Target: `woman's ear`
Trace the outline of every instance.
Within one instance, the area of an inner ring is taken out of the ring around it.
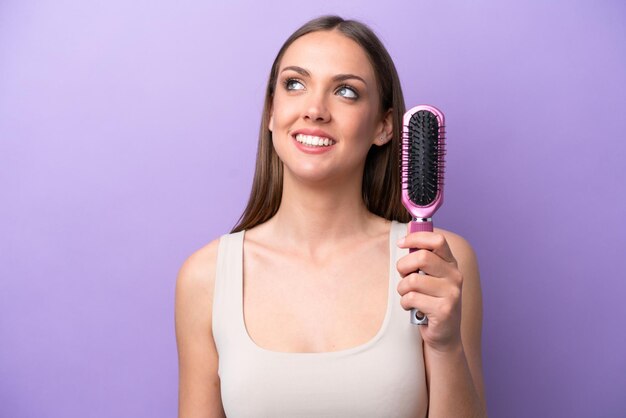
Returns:
[[[377,130],[378,134],[374,140],[374,144],[380,146],[385,144],[392,139],[393,135],[393,109],[389,108],[381,120],[379,129]]]

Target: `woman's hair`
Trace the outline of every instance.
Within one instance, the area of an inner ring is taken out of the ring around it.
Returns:
[[[345,20],[338,16],[322,16],[306,23],[292,34],[281,47],[273,63],[267,85],[260,130],[255,171],[252,188],[248,203],[238,222],[230,233],[238,232],[261,224],[270,219],[278,210],[281,202],[283,185],[283,164],[274,149],[272,142],[272,134],[268,127],[271,107],[275,90],[280,62],[287,48],[297,39],[312,32],[337,30],[360,45],[368,57],[377,79],[382,115],[392,108],[393,130],[392,140],[381,146],[372,146],[367,155],[363,174],[362,191],[363,201],[370,212],[387,219],[407,222],[412,218],[401,203],[400,158],[400,142],[405,105],[398,75],[392,59],[380,40],[368,26],[355,20]]]

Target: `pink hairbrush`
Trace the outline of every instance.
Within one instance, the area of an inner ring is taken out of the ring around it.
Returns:
[[[403,125],[401,159],[402,203],[413,217],[409,228],[410,232],[426,231],[433,232],[432,216],[441,205],[443,201],[443,188],[445,145],[445,126],[443,113],[435,107],[427,105],[419,105],[409,110],[404,114]],[[428,324],[428,318],[416,309],[411,309],[411,324],[422,325]],[[409,249],[412,253],[418,249]]]

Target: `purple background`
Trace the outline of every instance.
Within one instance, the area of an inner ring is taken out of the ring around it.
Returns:
[[[308,18],[330,12],[361,19],[377,30],[397,63],[408,104],[431,103],[443,109],[447,115],[449,145],[446,202],[435,220],[437,225],[461,233],[475,246],[481,266],[484,297],[484,369],[489,410],[492,417],[614,417],[626,415],[626,318],[624,256],[626,245],[626,137],[626,7],[622,1],[487,2],[483,1],[409,1],[273,2],[140,1],[112,0],[95,2],[2,0],[0,12],[0,417],[173,417],[177,410],[177,364],[173,316],[175,276],[186,255],[233,227],[249,195],[264,84],[274,55],[285,38]]]

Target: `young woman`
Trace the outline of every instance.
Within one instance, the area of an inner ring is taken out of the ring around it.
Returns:
[[[179,272],[176,294],[176,325],[180,372],[179,411],[180,418],[216,416],[243,417],[476,417],[485,415],[481,362],[481,294],[476,259],[470,246],[462,237],[443,230],[407,234],[406,223],[410,218],[400,203],[399,145],[404,104],[397,72],[385,48],[369,28],[359,22],[328,16],[310,21],[294,33],[279,51],[270,73],[260,134],[255,177],[249,203],[235,229],[191,255]],[[427,326],[410,325],[408,309],[417,308],[430,318]],[[421,249],[409,255],[408,248]]]

